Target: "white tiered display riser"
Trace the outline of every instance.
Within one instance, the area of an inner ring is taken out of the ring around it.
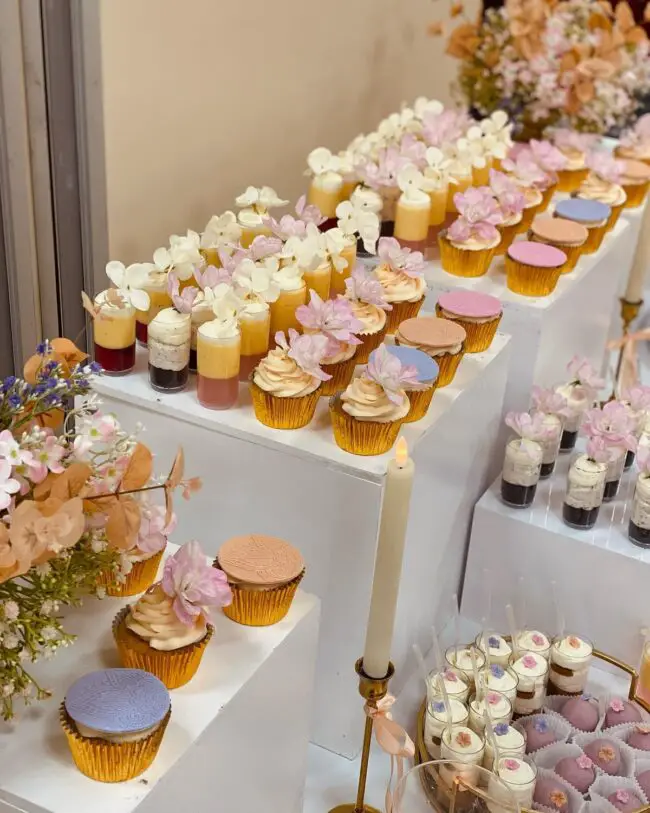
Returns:
[[[183,538],[197,538],[212,555],[228,537],[253,532],[281,536],[301,550],[308,566],[303,586],[323,600],[312,741],[349,758],[360,750],[364,718],[354,674],[354,663],[363,651],[386,467],[392,454],[366,458],[342,452],[334,443],[326,398],[322,399],[313,422],[302,430],[282,431],[267,428],[255,420],[247,386],[241,385],[239,406],[221,413],[204,409],[197,402],[193,384],[183,393],[162,395],[149,388],[145,351],[140,351],[135,373],[122,378],[103,378],[96,384],[106,411],[115,411],[128,430],[140,422],[147,427],[143,439],[156,454],[156,471],[165,471],[180,443],[185,448],[187,473],[202,478],[204,488],[187,503],[176,501]],[[402,429],[417,467],[392,655],[398,670],[392,691],[398,692],[412,644],[427,638],[430,624],[460,586],[473,506],[494,475],[493,455],[500,419],[508,365],[509,337],[499,334],[488,352],[465,356],[453,384],[436,392],[427,417]]]
[[[68,688],[78,677],[94,670],[120,666],[111,631],[112,618],[129,600],[88,598],[81,609],[71,610],[66,618],[66,630],[79,635],[76,642],[51,660],[33,667],[36,677],[54,693],[51,699],[19,712],[20,718],[13,723],[0,723],[0,813],[176,813],[180,810],[202,811],[214,807],[239,813],[257,813],[261,810],[302,812],[318,635],[319,601],[299,590],[287,617],[275,626],[255,628],[236,624],[219,613],[215,621],[215,633],[205,652],[198,672],[189,684],[171,692],[172,714],[156,760],[143,775],[127,782],[106,785],[83,776],[75,767],[59,720],[59,706]]]
[[[623,216],[612,232],[607,236],[598,252],[581,258],[573,272],[561,277],[555,291],[547,297],[527,297],[509,292],[503,258],[496,258],[485,276],[477,278],[462,278],[453,276],[442,270],[435,248],[426,273],[428,287],[427,308],[432,309],[440,294],[456,289],[482,292],[495,296],[503,303],[503,314],[500,329],[512,336],[513,342],[504,411],[528,409],[532,384],[550,386],[565,380],[567,363],[573,354],[586,357],[599,369],[604,358],[613,316],[612,307],[627,277],[634,249],[631,226]]]
[[[500,479],[496,480],[476,505],[463,593],[462,614],[479,619],[486,614],[488,582],[492,595],[491,623],[506,629],[505,605],[510,601],[516,608],[525,605],[525,623],[555,634],[557,623],[551,587],[555,580],[567,628],[591,638],[600,649],[633,664],[638,662],[641,649],[640,629],[648,624],[650,617],[650,551],[633,545],[626,536],[636,475],[634,471],[624,474],[617,498],[601,507],[596,525],[592,530],[575,530],[563,523],[562,512],[570,455],[562,455],[553,477],[539,484],[533,506],[527,510],[507,507],[500,499]],[[521,576],[524,586],[517,584]]]

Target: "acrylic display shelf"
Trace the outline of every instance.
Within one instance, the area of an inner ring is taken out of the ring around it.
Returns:
[[[269,429],[255,420],[247,386],[241,385],[239,406],[219,413],[199,406],[193,386],[182,394],[162,395],[148,387],[145,351],[140,351],[136,371],[125,378],[100,378],[96,387],[107,411],[114,411],[128,430],[140,422],[147,427],[143,439],[156,454],[156,470],[164,473],[180,443],[185,448],[187,473],[203,478],[203,488],[189,504],[177,499],[179,526],[185,539],[196,537],[210,554],[231,536],[253,532],[280,536],[302,550],[308,568],[303,586],[323,600],[312,741],[338,753],[351,757],[360,749],[363,727],[362,712],[353,665],[363,651],[386,467],[391,454],[365,458],[345,453],[334,444],[326,399],[322,399],[313,423],[301,430],[287,431]],[[499,334],[486,353],[465,356],[453,384],[436,392],[428,415],[420,422],[404,425],[403,432],[418,468],[412,502],[392,658],[398,670],[392,689],[398,692],[404,662],[414,642],[425,636],[440,606],[446,609],[449,597],[459,588],[474,504],[493,478],[494,446],[499,425],[508,364],[509,337]]]
[[[156,760],[144,774],[125,783],[106,784],[90,780],[75,768],[58,717],[58,709],[67,689],[82,673],[119,665],[110,626],[116,612],[132,599],[87,599],[83,608],[69,611],[66,629],[80,636],[74,644],[33,669],[43,684],[54,690],[52,698],[21,712],[15,724],[0,722],[0,813],[176,813],[180,810],[204,810],[210,799],[221,809],[243,813],[271,810],[298,813],[302,811],[318,632],[319,601],[299,590],[287,617],[275,626],[254,628],[235,624],[219,613],[215,633],[207,648],[198,673],[188,685],[171,692],[172,715]]]
[[[640,630],[650,619],[650,551],[633,545],[626,536],[636,475],[634,469],[624,474],[617,498],[601,507],[596,525],[592,530],[582,531],[569,528],[561,518],[570,455],[562,455],[553,477],[539,483],[533,507],[526,509],[514,509],[502,504],[499,477],[476,505],[464,586],[462,610],[464,615],[479,619],[486,613],[486,577],[492,584],[492,622],[506,629],[505,604],[513,601],[515,608],[523,601],[517,583],[520,575],[525,581],[525,622],[554,634],[557,625],[550,584],[555,580],[562,602],[567,628],[589,637],[604,651],[629,663],[638,663],[641,647]]]
[[[547,297],[526,297],[510,292],[507,287],[503,258],[496,258],[485,276],[477,278],[461,278],[446,274],[437,258],[429,261],[426,274],[429,291],[427,298],[428,309],[432,309],[441,293],[456,289],[478,291],[496,296],[503,304],[503,314],[500,329],[512,336],[513,342],[504,411],[528,409],[532,383],[547,387],[565,380],[567,361],[575,354],[589,358],[598,369],[602,363],[613,317],[612,306],[629,269],[634,246],[630,242],[630,225],[622,218],[597,253],[582,257],[574,271],[561,277],[555,291]]]

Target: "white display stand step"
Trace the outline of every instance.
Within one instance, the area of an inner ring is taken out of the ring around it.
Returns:
[[[574,530],[563,523],[562,510],[570,455],[562,455],[553,478],[539,483],[533,507],[521,510],[508,507],[500,499],[500,478],[484,494],[475,509],[463,595],[462,614],[478,619],[486,615],[487,577],[492,593],[492,623],[506,629],[505,605],[510,602],[520,606],[522,599],[517,583],[520,576],[525,580],[526,622],[554,634],[557,626],[550,584],[556,582],[568,629],[590,637],[599,648],[632,664],[638,663],[641,649],[640,628],[649,624],[650,616],[650,551],[635,546],[627,538],[630,505],[636,476],[634,471],[625,474],[616,500],[602,505],[595,528],[590,531]]]
[[[187,473],[203,478],[203,489],[188,503],[178,500],[179,526],[185,539],[196,537],[211,555],[231,536],[254,532],[280,536],[299,548],[305,557],[307,569],[304,587],[322,599],[322,616],[312,740],[320,745],[351,758],[360,748],[364,721],[353,668],[364,644],[386,467],[391,454],[368,458],[347,454],[334,444],[326,399],[322,399],[313,422],[303,430],[289,431],[271,430],[255,420],[247,386],[241,385],[239,406],[219,413],[199,406],[193,386],[184,393],[162,395],[149,388],[145,351],[141,351],[134,374],[121,378],[100,378],[96,387],[107,411],[114,411],[128,430],[140,422],[146,426],[143,439],[156,454],[156,471],[165,471],[180,443],[185,448]],[[405,425],[402,431],[417,465],[392,656],[399,673],[392,690],[397,692],[404,677],[402,668],[414,642],[426,637],[437,611],[460,586],[473,506],[493,478],[493,447],[498,430],[507,373],[509,337],[499,334],[486,353],[465,356],[453,384],[436,392],[428,415],[419,422]]]
[[[155,762],[142,776],[124,783],[106,784],[85,778],[74,766],[58,717],[58,709],[67,689],[78,677],[90,671],[120,665],[111,632],[112,619],[122,606],[135,599],[87,599],[82,608],[67,613],[66,629],[79,635],[77,642],[34,669],[42,684],[53,690],[53,698],[23,711],[14,723],[0,723],[0,813],[172,813],[218,809],[240,813],[257,813],[262,810],[301,813],[303,801],[318,633],[319,602],[315,597],[299,591],[285,620],[271,627],[240,626],[219,613],[215,621],[215,634],[207,648],[198,673],[188,685],[171,692],[172,716]]]
[[[566,364],[574,354],[586,357],[599,369],[603,360],[613,314],[612,305],[629,270],[634,246],[631,241],[631,229],[627,219],[621,218],[612,233],[606,237],[599,251],[581,258],[573,272],[560,278],[556,290],[547,297],[527,297],[512,293],[507,287],[503,257],[495,259],[486,275],[478,278],[461,278],[447,274],[436,259],[428,263],[426,275],[429,288],[428,307],[432,309],[441,293],[456,289],[478,291],[496,296],[503,304],[503,316],[500,329],[512,336],[513,342],[504,411],[528,409],[532,383],[548,387],[566,379]]]

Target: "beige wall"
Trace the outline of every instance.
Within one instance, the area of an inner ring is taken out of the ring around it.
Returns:
[[[447,100],[454,66],[443,54],[443,42],[426,37],[426,24],[447,7],[427,0],[152,0],[101,0],[102,61],[110,257],[129,262],[147,257],[173,233],[190,227],[200,230],[211,215],[232,206],[233,197],[248,185],[270,184],[283,196],[295,200],[304,189],[303,171],[306,154],[315,146],[343,147],[357,132],[371,130],[380,118],[420,94]]]

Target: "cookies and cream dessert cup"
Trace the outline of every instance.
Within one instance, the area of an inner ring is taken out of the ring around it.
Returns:
[[[109,375],[122,375],[131,371],[135,364],[136,320],[136,309],[113,288],[98,294],[94,301],[96,315],[93,320],[93,333],[94,359],[102,368],[103,373]]]
[[[395,333],[401,322],[417,315],[424,301],[427,288],[424,277],[425,263],[422,253],[401,246],[394,237],[381,237],[378,242],[378,257],[379,263],[375,269],[376,276],[382,287],[384,300],[392,306],[387,315],[388,321],[386,332],[390,334]]]
[[[546,687],[549,671],[548,661],[540,654],[518,650],[518,657],[513,656],[511,660],[511,668],[517,674],[519,679],[514,705],[514,711],[517,716],[522,716],[541,712],[546,694]]]
[[[448,667],[462,676],[463,679],[471,690],[475,690],[472,660],[472,652],[475,658],[477,669],[481,670],[485,665],[485,657],[483,653],[472,644],[464,644],[450,647],[445,651],[445,661]]]
[[[173,392],[183,390],[187,384],[189,376],[189,364],[191,341],[191,313],[179,313],[175,308],[166,308],[158,313],[150,323],[148,329],[149,376],[151,385],[154,389],[164,392]]]
[[[476,784],[484,753],[485,743],[483,738],[467,726],[458,725],[445,728],[442,733],[440,749],[440,758],[447,761],[447,764],[441,764],[439,768],[440,779],[450,788],[454,781],[457,777],[471,785]]]
[[[458,323],[463,327],[466,333],[465,348],[465,353],[473,353],[482,352],[488,349],[494,338],[503,313],[500,301],[495,297],[474,291],[455,290],[440,294],[436,306],[436,315],[444,319]]]
[[[305,572],[305,564],[301,553],[286,541],[272,536],[249,534],[228,539],[219,550],[213,566],[225,574],[233,595],[233,602],[223,609],[226,616],[237,623],[249,626],[269,626],[282,620],[288,612]]]
[[[171,690],[189,682],[198,669],[205,649],[214,631],[210,618],[210,609],[223,607],[232,601],[232,594],[224,574],[212,568],[198,542],[192,541],[187,543],[165,561],[162,580],[154,585],[132,606],[127,606],[119,612],[113,623],[113,632],[121,662],[126,668],[141,668],[155,675]]]
[[[214,319],[201,325],[198,331],[197,348],[197,397],[202,406],[211,409],[228,409],[236,404],[239,390],[241,347],[241,333],[236,319]]]
[[[501,498],[506,505],[515,508],[527,508],[533,503],[540,475],[543,456],[543,451],[539,442],[519,437],[508,440],[505,451],[501,482]]]
[[[506,252],[505,261],[508,289],[515,293],[531,297],[547,296],[554,292],[567,260],[567,256],[563,251],[553,246],[533,241],[521,240],[512,244]]]
[[[608,230],[608,223],[611,216],[611,206],[595,200],[588,200],[581,198],[570,198],[565,200],[558,201],[554,211],[554,216],[578,223],[586,227],[588,231],[588,237],[582,248],[583,254],[592,254],[598,250]]]
[[[487,807],[490,813],[512,813],[512,801],[513,795],[520,809],[532,809],[533,796],[537,775],[537,769],[534,763],[511,757],[499,757],[489,781],[487,790],[488,796]]]
[[[609,502],[616,498],[618,492],[627,454],[627,449],[623,447],[618,448],[612,448],[610,451],[610,459],[607,464],[607,470],[605,478],[605,485],[603,493],[603,502]]]
[[[644,203],[650,184],[650,167],[648,164],[634,160],[624,160],[624,167],[621,179],[621,184],[627,196],[625,204],[625,208],[636,208],[640,206]]]
[[[503,694],[513,703],[515,702],[518,683],[518,675],[509,667],[504,667],[498,664],[490,664],[490,666],[483,669],[479,672],[479,685],[478,689],[480,692],[493,691]]]
[[[94,780],[108,783],[128,781],[138,776],[150,767],[156,756],[171,715],[171,705],[169,693],[163,683],[155,676],[139,669],[106,669],[89,673],[78,679],[67,691],[59,711],[59,718],[76,766],[83,774]]]
[[[499,723],[494,726],[493,731],[497,747],[499,758],[509,757],[519,759],[524,757],[526,750],[526,741],[522,732],[509,723]],[[487,770],[492,770],[494,762],[494,748],[490,737],[486,737],[483,765]]]
[[[497,633],[484,631],[478,634],[475,641],[475,645],[484,655],[489,654],[489,663],[496,663],[504,666],[508,666],[512,652],[512,648],[506,639]]]
[[[236,198],[236,205],[241,208],[237,216],[237,221],[241,229],[240,244],[247,249],[258,235],[271,236],[272,232],[267,222],[270,210],[277,207],[285,206],[289,201],[280,199],[274,189],[265,186],[260,188],[249,186],[246,191]]]
[[[555,391],[567,400],[568,413],[564,421],[562,437],[560,444],[560,453],[571,451],[575,446],[579,430],[585,413],[593,404],[594,398],[579,382],[575,381],[558,386]]]
[[[594,460],[586,454],[580,454],[572,463],[569,469],[563,507],[563,518],[565,523],[571,527],[578,529],[590,529],[595,525],[603,498],[607,468],[607,464]]]
[[[405,423],[417,421],[425,417],[432,400],[436,387],[439,369],[437,363],[425,353],[414,348],[395,345],[386,345],[388,351],[397,357],[403,365],[411,365],[417,370],[417,384],[405,384],[404,388],[409,398],[410,404],[410,411],[405,419]]]
[[[423,316],[405,320],[399,325],[395,338],[397,344],[416,348],[426,353],[435,360],[439,368],[437,388],[445,387],[452,383],[465,352],[466,331],[459,323],[433,316]]]
[[[650,547],[650,477],[646,471],[641,471],[638,476],[635,487],[628,529],[628,534],[630,541],[641,547]]]
[[[551,650],[550,669],[548,683],[548,695],[579,695],[584,692],[593,655],[593,645],[586,639],[571,633],[566,633],[554,640]]]
[[[331,153],[327,148],[320,147],[313,150],[307,157],[308,173],[311,177],[307,195],[308,204],[316,206],[323,216],[329,220],[335,218],[337,205],[344,199],[344,181],[341,171],[341,162],[338,156]]]
[[[273,280],[280,290],[278,298],[269,304],[270,310],[270,336],[274,337],[277,332],[286,332],[291,329],[300,330],[300,325],[296,316],[296,309],[307,302],[308,294],[307,287],[303,278],[303,272],[295,266],[286,266],[279,269],[273,276]]]
[[[509,724],[513,714],[513,705],[505,695],[495,691],[488,691],[480,696],[474,695],[470,698],[468,706],[469,710],[469,727],[481,736],[485,736],[485,731],[488,717],[492,725],[504,722]]]
[[[552,414],[544,414],[543,425],[548,431],[548,437],[540,442],[542,449],[542,463],[540,471],[540,479],[547,479],[553,473],[558,455],[563,431],[563,421],[558,415]]]
[[[528,240],[553,246],[563,251],[567,259],[561,270],[563,274],[569,273],[575,268],[578,261],[583,252],[583,247],[586,243],[589,233],[586,227],[582,224],[549,215],[540,215],[533,220],[528,235]]]
[[[433,759],[440,759],[440,749],[443,730],[449,725],[449,719],[442,695],[435,695],[431,700],[427,702],[424,731],[425,743],[429,756]],[[453,725],[467,726],[469,715],[468,710],[464,703],[450,696],[449,701],[450,710]]]
[[[143,289],[148,294],[150,303],[149,308],[145,311],[136,310],[136,338],[141,345],[147,346],[147,330],[149,322],[162,310],[171,307],[172,303],[168,288],[168,272],[154,268],[149,270]]]
[[[322,335],[301,335],[290,329],[287,335],[280,333],[275,334],[276,345],[256,367],[250,377],[250,389],[256,418],[265,425],[279,429],[296,429],[307,425],[313,417],[319,400],[322,381],[329,379],[319,366],[328,348],[328,339]]]
[[[427,681],[427,699],[429,703],[436,697],[442,693],[441,681],[444,681],[444,687],[448,696],[465,704],[469,695],[469,686],[460,670],[455,669],[447,666],[443,672],[432,671],[428,676]]]
[[[356,359],[357,364],[366,364],[370,354],[382,343],[385,336],[388,322],[386,313],[393,308],[386,302],[381,284],[373,273],[359,265],[345,282],[346,291],[345,295],[350,303],[353,315],[362,325],[356,334],[361,343],[357,346]]]
[[[431,205],[431,200],[426,190],[429,185],[424,175],[413,165],[408,165],[398,173],[398,184],[401,190],[401,194],[396,205],[394,232],[394,237],[399,241],[410,243],[422,243],[428,236]]]

